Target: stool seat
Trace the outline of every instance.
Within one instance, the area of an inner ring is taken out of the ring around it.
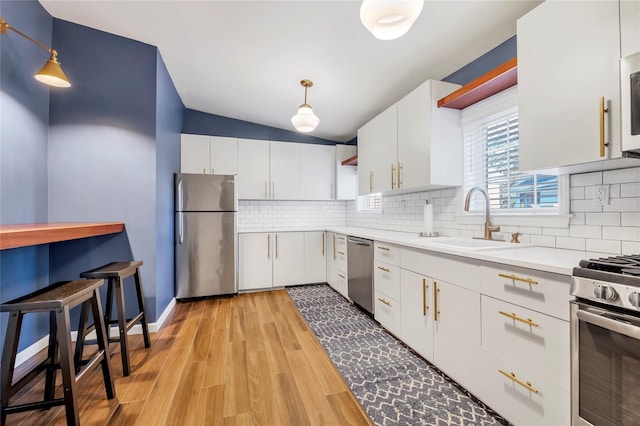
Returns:
[[[65,405],[67,425],[76,425],[80,422],[77,402],[78,394],[77,382],[89,376],[87,372],[101,364],[107,398],[115,399],[115,388],[107,353],[108,343],[98,288],[104,283],[103,279],[60,282],[16,299],[0,304],[0,312],[10,312],[0,366],[1,425],[5,426],[7,414],[40,409],[47,409],[59,405]],[[13,378],[20,334],[24,314],[48,311],[50,320],[47,358],[31,370],[14,384]],[[70,309],[78,305],[82,305],[82,312],[86,313],[80,322],[78,330],[84,330],[86,326],[86,317],[91,309],[97,338],[98,350],[88,361],[79,357],[77,364],[73,355],[71,336]],[[42,370],[46,370],[43,400],[10,406],[10,398],[39,375]],[[61,369],[63,398],[55,398],[56,369]],[[84,368],[79,368],[81,362]]]
[[[83,272],[79,276],[89,279],[106,279],[108,284],[105,317],[108,342],[119,342],[121,351],[121,357],[124,376],[129,376],[131,369],[129,355],[128,332],[137,322],[141,324],[145,348],[150,348],[150,341],[146,311],[144,305],[144,298],[140,275],[140,266],[144,265],[142,261],[132,260],[134,261],[124,261],[112,262],[91,270]],[[125,299],[123,281],[130,276],[134,277],[138,309],[138,314],[131,318],[126,318]],[[80,356],[86,335],[91,329],[78,330],[76,353],[76,360]],[[111,337],[109,328],[112,323],[118,323],[119,337]],[[117,319],[112,321],[112,307],[115,295]],[[86,309],[81,314],[81,319],[86,318]]]
[[[80,274],[81,278],[96,279],[101,279],[118,278],[123,279],[134,274],[139,267],[143,265],[143,261],[129,261],[127,262],[113,262],[94,269],[92,270],[86,271]]]

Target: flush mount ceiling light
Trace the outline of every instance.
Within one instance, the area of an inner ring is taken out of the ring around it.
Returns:
[[[402,36],[408,31],[420,14],[423,8],[424,0],[363,0],[360,10],[360,17],[363,24],[376,38],[383,40],[391,40]]]
[[[319,123],[319,119],[313,112],[311,106],[307,104],[307,89],[313,86],[313,83],[309,80],[304,79],[300,83],[305,89],[304,103],[300,106],[296,115],[291,118],[291,122],[297,131],[305,133],[313,131]]]
[[[12,27],[0,16],[0,35],[4,35],[9,30],[11,30],[44,49],[50,53],[50,57],[34,77],[39,81],[47,85],[66,88],[71,86],[71,85],[57,60],[57,51],[43,44]]]

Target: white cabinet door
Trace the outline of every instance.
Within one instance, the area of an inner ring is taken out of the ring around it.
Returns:
[[[402,309],[401,313],[402,335],[402,340],[415,351],[429,361],[433,362],[433,301],[432,294],[433,284],[432,279],[426,277],[407,270],[401,269],[401,303]]]
[[[518,20],[517,27],[519,129],[520,171],[536,170],[591,162],[621,156],[620,139],[620,84],[619,69],[620,47],[619,12],[618,2],[612,1],[575,2],[559,1],[546,1]],[[610,144],[602,158],[600,154],[600,110],[599,103],[602,96],[609,111],[605,116],[605,138]]]
[[[305,274],[304,232],[285,232],[273,234],[273,286],[282,286],[299,284],[304,282]]]
[[[210,137],[201,135],[181,134],[181,167],[180,169],[182,173],[206,174],[210,173]]]
[[[358,195],[388,191],[396,188],[397,130],[397,104],[394,104],[358,130]]]
[[[635,1],[622,0],[620,3],[620,16],[621,38],[621,47],[622,49],[621,56],[625,57],[640,51],[640,1],[635,0]]]
[[[305,283],[322,283],[326,282],[327,276],[327,247],[325,239],[325,232],[319,231],[315,232],[304,232],[304,252],[305,258],[304,265],[305,277],[303,281]]]
[[[266,233],[243,233],[239,235],[239,291],[272,287],[272,259],[273,255],[272,240],[272,234]]]
[[[227,175],[238,174],[238,138],[221,137],[213,136],[210,139],[210,158],[211,174]]]
[[[313,200],[330,200],[334,198],[335,182],[335,146],[311,144],[299,144],[300,150],[300,199]]]
[[[460,122],[460,111],[453,109],[437,107],[437,101],[462,86],[450,83],[432,80],[428,80],[398,102],[398,144],[397,148],[398,162],[398,184],[395,188],[404,189],[431,186],[458,186],[462,184],[462,158],[463,154],[462,133]]]
[[[300,199],[300,144],[281,142],[271,142],[271,156],[270,160],[271,180],[271,199],[288,200]]]
[[[434,280],[433,294],[434,298],[433,308],[434,328],[434,363],[447,374],[471,391],[478,386],[474,380],[477,376],[474,363],[469,361],[480,351],[481,330],[480,294],[464,288],[448,283]]]
[[[357,150],[356,146],[336,145],[336,161],[335,166],[336,170],[335,185],[335,198],[338,200],[352,200],[356,199],[358,193],[357,192],[358,166],[341,165],[343,161],[356,155]]]
[[[332,288],[337,289],[337,264],[336,241],[336,234],[332,232],[326,232],[326,240],[325,244],[326,250],[326,281]]]
[[[261,140],[238,139],[238,197],[241,199],[269,199],[270,190],[270,142]]]

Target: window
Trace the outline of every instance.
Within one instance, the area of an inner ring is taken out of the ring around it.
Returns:
[[[371,194],[358,197],[358,211],[382,211],[382,197],[380,193],[374,193],[376,194]]]
[[[560,196],[558,176],[520,173],[518,169],[519,141],[518,133],[519,129],[516,88],[512,88],[464,110],[462,114],[462,121],[464,133],[464,195],[473,187],[478,186],[486,189],[489,195],[492,213],[559,213]],[[484,211],[485,206],[482,197],[473,196],[470,210]]]

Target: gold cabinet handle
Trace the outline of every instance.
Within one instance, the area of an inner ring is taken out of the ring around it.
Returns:
[[[370,189],[369,191],[370,193],[373,192],[373,173],[374,172],[370,171]]]
[[[538,390],[534,388],[530,382],[524,382],[517,378],[515,374],[513,373],[508,373],[500,369],[498,372],[510,379],[516,383],[524,387],[530,391],[537,394]]]
[[[500,273],[499,272],[498,276],[504,278],[510,279],[516,281],[525,282],[531,285],[538,285],[538,281],[536,281],[530,278],[525,278],[517,277],[516,275],[512,274],[509,275]]]
[[[324,258],[325,254],[325,232],[323,232],[322,235],[322,255]]]
[[[391,165],[391,189],[395,189],[395,174],[396,172],[395,165],[393,162]]]
[[[530,319],[526,319],[519,317],[514,313],[508,313],[503,311],[499,311],[499,314],[505,316],[514,320],[522,322],[529,325],[533,327],[539,327],[539,324],[536,323]]]
[[[390,302],[383,298],[378,298],[379,301],[388,306],[391,306]]]
[[[346,254],[343,252],[336,252],[339,254],[343,256]]]
[[[335,234],[331,234],[333,235],[333,259],[336,260],[336,236]]]
[[[605,147],[609,147],[609,143],[605,141],[605,113],[609,112],[608,108],[605,108],[605,104],[604,97],[601,97],[600,100],[599,112],[600,112],[599,116],[600,120],[600,157],[605,157]]]
[[[268,240],[267,249],[268,247],[267,254],[267,258],[270,259],[270,234],[268,234],[267,237],[268,237],[267,242]]]
[[[401,163],[399,161],[398,164],[397,174],[398,186],[397,184],[399,190],[400,189],[403,183],[402,180],[403,171],[403,167]]]
[[[379,266],[376,268],[385,272],[389,273],[390,271],[389,269],[384,267]]]
[[[434,321],[438,322],[438,316],[440,312],[438,309],[438,297],[437,297],[440,290],[437,286],[437,282],[435,280],[434,282]]]
[[[389,251],[390,249],[388,247],[382,246],[378,246],[378,249],[385,251]]]
[[[426,292],[428,289],[428,285],[426,279],[427,278],[423,278],[423,316],[427,316],[428,307],[427,304],[427,299]]]
[[[344,275],[339,273],[338,276],[344,279],[346,279],[346,275],[345,277]]]
[[[276,234],[275,237],[275,258],[278,259],[278,234]]]

